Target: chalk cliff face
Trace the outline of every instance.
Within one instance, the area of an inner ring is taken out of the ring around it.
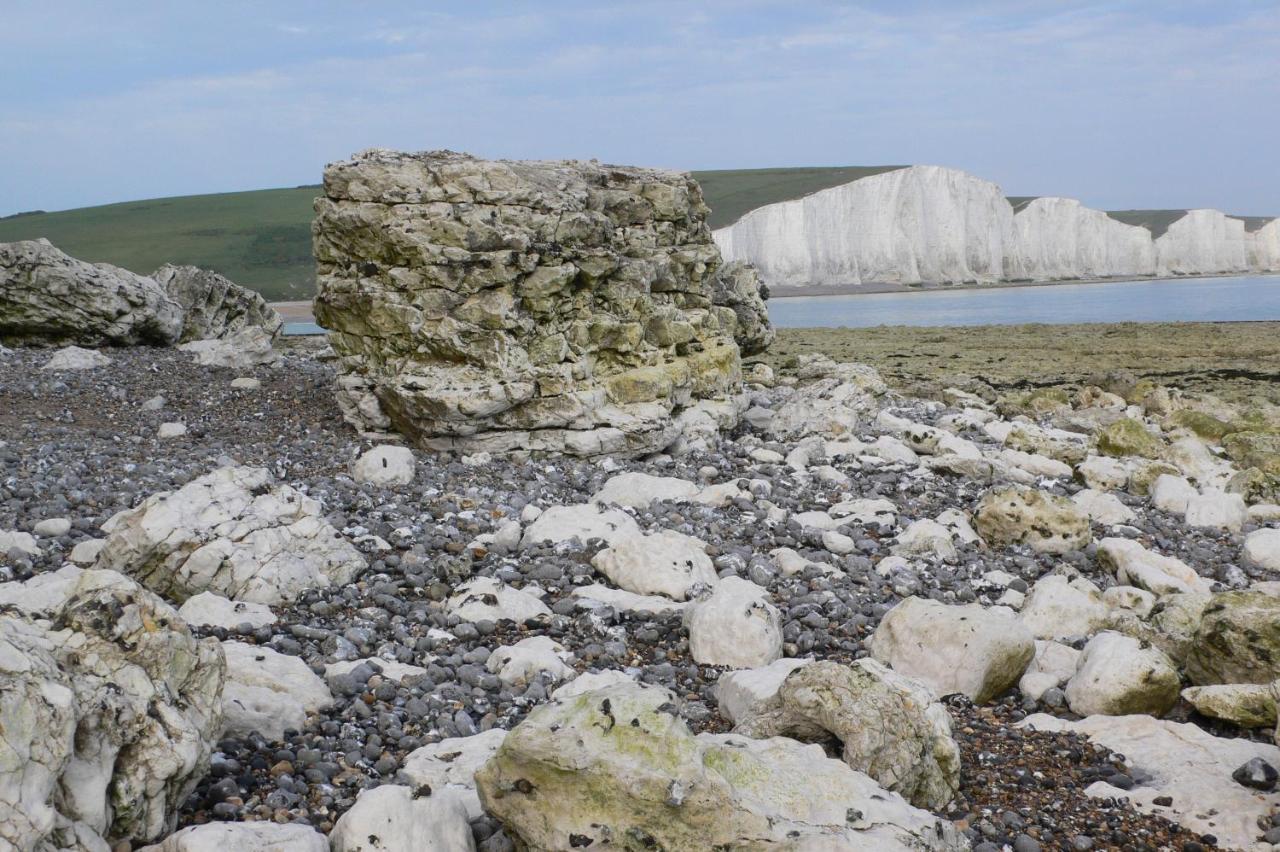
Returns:
[[[797,286],[816,283],[890,282],[908,284],[927,282],[992,282],[1006,278],[1005,259],[1014,255],[1015,234],[1012,209],[997,185],[953,169],[933,166],[915,166],[868,177],[795,200],[760,207],[730,226],[715,232],[715,239],[725,257],[752,261],[771,286]]]
[[[1274,219],[1257,230],[1252,232],[1245,231],[1249,268],[1260,271],[1280,271],[1280,219]]]
[[[1243,272],[1248,270],[1244,223],[1217,210],[1195,209],[1171,224],[1166,233],[1154,240],[1157,257],[1157,275],[1181,275],[1228,272]]]
[[[1101,211],[1088,208],[1075,199],[1056,197],[1041,197],[1031,201],[1014,216],[1017,233],[1018,265],[1022,277],[1034,280],[1048,280],[1118,276],[1141,276],[1155,274],[1156,256],[1150,232],[1143,228],[1116,221]]]
[[[1145,227],[1127,224],[1069,198],[1039,197],[1019,206],[1016,212],[998,185],[954,169],[932,166],[914,166],[860,179],[797,199],[760,207],[712,234],[725,259],[752,262],[768,286],[784,288],[811,285],[856,285],[872,283],[926,284],[1180,275],[1280,271],[1280,222],[1275,220],[1250,233],[1244,220],[1208,209],[1186,211],[1157,238]]]

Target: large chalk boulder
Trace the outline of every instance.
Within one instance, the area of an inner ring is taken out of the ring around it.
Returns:
[[[737,720],[735,732],[758,738],[781,736],[820,742],[833,737],[841,742],[845,762],[919,807],[940,811],[953,798],[960,786],[960,750],[951,736],[950,716],[926,685],[892,671],[874,660],[862,659],[849,666],[825,660],[797,668],[784,679],[775,695]]]
[[[989,609],[977,604],[949,605],[913,596],[902,601],[885,614],[872,637],[870,648],[873,658],[892,667],[897,672],[922,681],[940,696],[961,692],[979,704],[1001,694],[1019,680],[1035,653],[1034,637],[1030,630],[1008,610]]]
[[[507,730],[494,728],[468,737],[448,738],[417,749],[407,756],[397,779],[413,788],[425,786],[433,791],[450,790],[458,793],[471,819],[483,815],[483,809],[476,791],[475,772],[492,757],[507,735]]]
[[[128,578],[111,571],[82,570],[71,565],[36,582],[0,584],[5,609],[0,615],[0,847],[20,849],[105,849],[114,844],[154,841],[172,830],[179,807],[208,769],[209,757],[220,728],[225,662],[216,639],[197,640],[172,607]]]
[[[261,328],[269,338],[276,337],[283,325],[283,320],[259,293],[236,284],[218,273],[193,266],[165,264],[151,275],[169,298],[181,307],[183,319],[179,342],[228,337],[248,327]]]
[[[413,850],[417,852],[467,852],[475,849],[474,839],[469,825],[468,814],[462,795],[446,789],[437,793],[425,788],[414,789],[399,785],[386,785],[361,792],[354,805],[338,819],[329,838],[332,852],[390,852],[394,850]]]
[[[690,654],[697,663],[743,668],[757,668],[766,665],[782,657],[782,638],[781,615],[769,600],[768,591],[754,583],[738,577],[727,577],[690,604],[685,610],[683,622],[688,631]]]
[[[1001,486],[988,491],[979,502],[975,515],[977,532],[990,544],[998,547],[1024,543],[1039,552],[1060,553],[1083,548],[1092,540],[1089,515],[1069,499],[1036,489],[1017,486]]]
[[[227,673],[223,701],[225,732],[243,737],[256,732],[273,741],[281,740],[286,729],[302,730],[308,715],[332,705],[333,699],[328,686],[301,658],[280,653],[270,648],[250,645],[239,641],[225,641],[222,645],[226,660]]]
[[[697,585],[712,586],[718,582],[718,577],[711,559],[706,553],[706,544],[700,540],[677,532],[668,530],[646,535],[635,535],[624,538],[598,553],[592,560],[593,566],[621,589],[643,595],[664,595],[678,601],[686,600]]]
[[[1231,683],[1268,683],[1280,677],[1280,598],[1262,591],[1237,591],[1215,595],[1204,609],[1186,660],[1186,672],[1192,682],[1199,685]]]
[[[0,244],[0,344],[79,344],[85,346],[120,345],[171,345],[179,339],[183,321],[183,310],[156,281],[107,264],[90,264],[63,253],[45,239]]]
[[[159,844],[145,847],[139,852],[329,852],[330,846],[325,836],[310,826],[296,823],[284,824],[260,821],[239,823],[209,823],[185,828],[167,837]]]
[[[227,467],[198,478],[174,492],[152,495],[137,507],[117,514],[101,525],[108,535],[95,566],[121,571],[135,578],[154,591],[179,601],[206,590],[231,599],[271,604],[291,601],[304,590],[347,584],[367,566],[364,556],[324,519],[319,503],[286,485],[276,485],[265,468]]]
[[[675,415],[703,400],[725,399],[741,380],[735,308],[715,305],[712,288],[721,260],[705,222],[708,211],[697,184],[685,173],[582,162],[485,161],[453,152],[406,153],[367,151],[327,167],[313,227],[319,281],[314,313],[338,356],[339,400],[346,417],[362,429],[394,429],[421,446],[438,449],[560,451],[578,455],[637,454],[662,449],[680,437]]]
[[[1167,712],[1178,700],[1181,683],[1177,669],[1165,654],[1153,647],[1144,647],[1137,639],[1112,631],[1105,631],[1095,636],[1085,645],[1076,671],[1067,684],[1065,694],[1072,711],[1082,716],[1098,714],[1119,715],[1142,713],[1158,716]]]
[[[738,735],[692,734],[674,711],[667,690],[633,684],[589,692],[538,707],[508,735],[491,760],[475,776],[485,810],[500,820],[513,837],[530,849],[565,850],[625,843],[626,847],[663,849],[770,848],[913,850],[949,850],[967,847],[952,828],[839,761],[825,757],[821,747],[779,737],[759,741]]]

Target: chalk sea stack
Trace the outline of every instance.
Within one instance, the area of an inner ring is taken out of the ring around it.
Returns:
[[[713,284],[722,260],[705,222],[708,211],[697,183],[681,172],[573,161],[487,161],[447,150],[412,154],[373,150],[327,166],[313,226],[318,282],[315,312],[338,357],[339,401],[348,420],[365,431],[395,430],[422,447],[437,449],[635,454],[660,450],[679,438],[688,412],[732,421],[731,389],[740,383],[739,349],[733,338],[738,318],[731,307],[713,304]]]

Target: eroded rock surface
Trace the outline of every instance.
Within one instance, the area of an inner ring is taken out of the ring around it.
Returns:
[[[697,184],[685,174],[583,162],[485,161],[450,152],[409,154],[372,150],[327,167],[314,227],[319,286],[315,314],[339,356],[339,398],[348,419],[365,430],[395,429],[420,445],[433,448],[562,451],[578,455],[653,452],[679,437],[674,415],[704,399],[724,398],[741,379],[734,309],[713,303],[713,281],[721,260],[705,222],[707,211]]]
[[[260,327],[269,338],[278,335],[284,321],[259,293],[236,284],[218,273],[193,266],[166,264],[151,275],[170,299],[180,306],[183,316],[179,342],[226,337],[250,327]]]

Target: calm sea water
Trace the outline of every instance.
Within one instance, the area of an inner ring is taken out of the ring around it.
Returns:
[[[1260,276],[1069,284],[985,289],[936,290],[904,293],[774,298],[768,303],[771,320],[778,327],[870,327],[880,325],[940,326],[994,325],[1032,323],[1066,324],[1074,323],[1280,320],[1280,276]]]
[[[1151,281],[1090,283],[984,289],[937,290],[901,293],[775,298],[768,303],[771,321],[778,327],[868,327],[880,325],[948,326],[1037,323],[1061,324],[1076,323],[1280,320],[1280,276],[1199,278]],[[310,321],[285,324],[285,335],[321,334],[324,330]]]

